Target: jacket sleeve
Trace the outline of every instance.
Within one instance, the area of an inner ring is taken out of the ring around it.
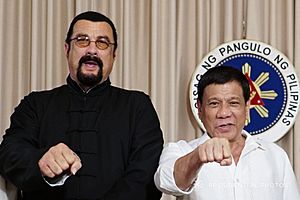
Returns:
[[[161,192],[157,190],[154,184],[153,176],[158,165],[159,159],[163,146],[163,139],[159,121],[157,115],[149,97],[141,98],[138,104],[136,112],[135,123],[136,123],[135,128],[134,135],[132,140],[131,151],[129,162],[124,175],[105,196],[103,199],[107,200],[136,199],[159,200],[161,197]]]
[[[6,130],[6,134],[3,136],[3,140],[0,146],[0,172],[2,176],[11,182],[19,188],[23,190],[28,190],[39,189],[42,187],[46,186],[41,175],[38,165],[39,160],[46,150],[44,149],[40,149],[38,145],[38,138],[39,128],[38,117],[36,111],[36,105],[32,94],[25,97],[15,109],[15,110],[11,117],[11,122],[10,127]]]

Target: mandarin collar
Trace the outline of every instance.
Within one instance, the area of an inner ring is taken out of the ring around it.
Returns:
[[[71,78],[70,75],[68,75],[67,80],[67,84],[71,90],[72,91],[78,94],[83,95],[94,96],[102,94],[111,84],[110,80],[109,78],[100,84],[97,85],[93,87],[86,91],[83,90],[78,84],[78,83]]]

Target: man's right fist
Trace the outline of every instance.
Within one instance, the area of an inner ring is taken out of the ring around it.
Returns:
[[[80,158],[67,146],[63,143],[60,143],[50,148],[42,157],[39,161],[38,164],[41,172],[43,176],[47,177],[52,178],[58,175],[59,175],[65,171],[68,170],[74,175],[81,167],[82,166]]]
[[[220,163],[220,165],[224,166],[231,165],[232,161],[231,151],[230,147],[229,142],[227,139],[223,138],[219,138],[215,137],[208,140],[204,143],[198,146],[198,152],[199,158],[201,163],[216,162]]]

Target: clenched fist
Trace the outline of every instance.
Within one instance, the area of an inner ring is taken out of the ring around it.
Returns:
[[[216,162],[220,163],[221,166],[231,165],[232,161],[231,152],[230,146],[228,140],[224,138],[219,138],[215,137],[206,141],[206,142],[201,145],[198,146],[198,151],[199,159],[201,163]]]
[[[52,178],[63,173],[65,171],[70,171],[73,175],[80,169],[82,165],[80,159],[69,147],[62,143],[60,143],[50,148],[42,157],[39,161],[38,164],[41,172],[43,176],[47,177]]]
[[[230,146],[228,140],[224,138],[219,138],[215,137],[208,140],[204,143],[200,145],[194,150],[188,154],[176,160],[174,168],[174,176],[176,184],[180,189],[185,190],[190,187],[195,180],[197,176],[198,172],[203,165],[209,162],[216,162],[220,163],[220,165],[224,166],[231,165],[232,161],[232,155]]]

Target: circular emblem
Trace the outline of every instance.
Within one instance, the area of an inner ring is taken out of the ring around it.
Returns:
[[[221,65],[231,66],[241,70],[248,80],[250,87],[250,111],[244,127],[249,133],[255,137],[259,137],[272,142],[276,141],[286,134],[294,123],[299,109],[299,82],[293,66],[286,56],[271,46],[261,42],[250,40],[235,40],[221,45],[216,48],[207,54],[198,65],[192,77],[190,85],[190,103],[193,114],[201,129],[206,130],[198,116],[197,100],[198,96],[197,88],[198,82],[203,74],[209,69],[213,67],[217,67]]]

